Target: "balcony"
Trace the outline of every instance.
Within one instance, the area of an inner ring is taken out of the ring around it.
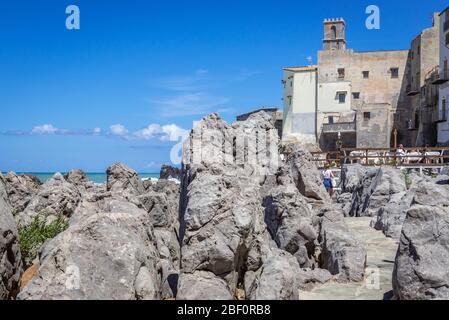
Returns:
[[[321,131],[325,134],[338,133],[338,132],[343,133],[355,133],[356,131],[356,126],[355,122],[347,122],[345,123],[323,124],[323,131]]]
[[[412,96],[416,95],[420,93],[420,91],[413,86],[409,85],[406,88],[406,93],[408,96]]]
[[[446,70],[440,70],[440,71],[433,74],[431,78],[431,83],[435,85],[439,85],[449,81],[449,74],[448,69],[444,69]]]

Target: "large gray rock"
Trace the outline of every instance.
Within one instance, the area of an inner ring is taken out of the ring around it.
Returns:
[[[363,166],[359,164],[347,164],[342,167],[341,174],[341,187],[343,193],[353,193],[357,187],[360,181],[368,170],[367,167]]]
[[[283,182],[278,177],[278,182],[286,184],[270,188],[268,195],[264,200],[265,214],[265,221],[270,232],[278,247],[290,253],[296,257],[301,268],[312,268],[315,264],[313,256],[315,249],[315,241],[318,237],[317,233],[313,226],[313,219],[314,213],[293,183],[289,182],[287,177],[284,177]]]
[[[119,163],[112,166],[107,169],[107,190],[113,192],[117,193],[121,193],[125,192],[134,195],[142,195],[145,191],[144,184],[135,171],[123,164]]]
[[[81,185],[85,184],[89,182],[89,180],[85,172],[79,169],[74,169],[76,170],[72,170],[65,174],[64,175],[65,180],[66,180],[70,183],[74,184],[75,185]]]
[[[18,292],[19,288],[20,279],[22,272],[22,265],[19,241],[18,232],[11,212],[11,208],[7,200],[7,194],[3,177],[0,172],[0,300],[5,300],[14,298]]]
[[[25,226],[31,224],[36,217],[43,219],[47,222],[51,222],[59,218],[63,218],[68,220],[75,210],[81,198],[81,194],[75,186],[67,182],[60,173],[56,173],[52,178],[42,185],[38,193],[33,197],[24,211],[19,213],[15,216],[18,225]]]
[[[109,212],[86,214],[86,218],[78,221],[45,245],[40,255],[39,270],[31,281],[18,296],[20,300],[40,300],[44,299],[53,300],[114,300],[159,299],[162,286],[161,269],[152,226],[148,213],[144,210],[127,205],[121,206],[116,203],[107,203],[103,209],[110,208]],[[119,208],[124,206],[128,208],[126,212],[114,212]],[[120,199],[113,199],[112,201],[120,202]]]
[[[395,194],[385,206],[381,207],[378,211],[377,216],[374,217],[371,224],[376,230],[380,230],[388,237],[399,240],[400,234],[401,236],[402,226],[406,216],[407,211],[410,207],[412,203],[414,195],[414,191],[408,191]]]
[[[177,296],[177,300],[233,300],[234,296],[230,293],[230,289],[225,281],[210,272],[203,271],[199,271],[194,274],[181,274],[179,281],[179,286]]]
[[[365,250],[362,245],[352,234],[345,224],[342,211],[330,210],[323,210],[323,215],[321,219],[321,226],[320,237],[322,250],[321,255],[321,268],[328,270],[332,275],[336,275],[337,281],[346,282],[350,281],[359,282],[363,280],[365,271],[367,255]]]
[[[286,162],[290,168],[290,171],[296,185],[301,194],[307,198],[320,201],[326,203],[330,203],[330,198],[323,185],[317,165],[313,161],[311,154],[297,145],[292,145],[287,147],[286,148]]]
[[[398,250],[396,258],[393,276],[393,286],[395,295],[398,299],[409,300],[449,299],[449,209],[445,206],[435,206],[416,204],[408,212],[403,227]]]
[[[365,216],[374,216],[378,210],[390,201],[394,194],[395,194],[407,191],[404,175],[398,169],[386,167],[384,167],[377,169],[371,169],[366,172],[354,191],[349,215],[358,217]]]
[[[24,174],[16,174],[10,171],[5,177],[6,189],[8,194],[8,198],[13,210],[13,214],[16,214],[25,210],[26,207],[31,200],[34,195],[36,195],[39,190],[41,183],[36,177],[30,175]]]
[[[219,297],[231,299],[235,295],[237,287],[246,281],[246,273],[259,275],[259,283],[269,283],[268,279],[274,280],[276,264],[267,258],[271,250],[270,238],[264,220],[264,211],[260,189],[267,176],[274,175],[277,171],[277,166],[272,167],[266,158],[259,162],[249,160],[254,159],[255,153],[266,154],[271,150],[271,155],[277,157],[277,148],[278,138],[269,116],[263,113],[252,116],[246,121],[229,126],[215,114],[206,117],[192,132],[184,147],[184,157],[182,187],[182,226],[181,230],[182,244],[181,273],[178,286],[178,299],[200,299],[212,296],[219,292]],[[283,250],[281,255],[287,255],[291,264],[283,264],[279,271],[285,274],[285,279],[277,281],[275,288],[257,291],[255,286],[247,289],[249,299],[270,299],[274,297],[290,299],[297,288],[296,283],[289,280],[299,266],[297,259]],[[262,145],[240,142],[260,140],[259,132],[267,139],[267,131],[271,143]],[[205,283],[202,291],[189,289],[185,281]]]
[[[247,291],[247,298],[250,300],[299,300],[299,291],[300,285],[299,276],[301,272],[297,260],[290,254],[284,251],[277,249],[272,249],[267,255],[262,258],[263,263],[261,268],[255,272],[251,271],[247,272],[245,276],[245,287]]]
[[[180,266],[180,254],[179,227],[179,204],[180,186],[173,182],[160,180],[152,186],[151,190],[147,190],[147,193],[138,197],[148,214],[153,227],[158,251],[160,255],[161,261],[163,281],[162,294],[162,299],[176,298],[177,284]]]

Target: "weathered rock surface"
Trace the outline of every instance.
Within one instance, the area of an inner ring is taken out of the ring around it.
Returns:
[[[22,272],[22,265],[19,241],[18,232],[11,212],[11,208],[7,200],[7,193],[5,185],[5,181],[0,172],[0,300],[7,300],[15,297],[18,292],[20,279]]]
[[[384,206],[380,208],[377,214],[373,219],[371,224],[376,230],[380,230],[388,237],[399,240],[401,234],[403,223],[405,219],[407,211],[410,207],[412,203],[414,195],[414,190],[410,190],[407,192],[403,192],[393,195],[389,202]]]
[[[127,204],[128,212],[118,212],[114,211],[86,214],[87,219],[81,219],[44,246],[40,255],[39,270],[37,274],[19,295],[18,298],[25,300],[29,299],[38,300],[42,299],[113,300],[160,299],[162,280],[161,269],[151,222],[148,213],[144,210],[136,207],[132,210]],[[108,204],[104,208],[115,208],[117,204]]]
[[[85,172],[79,169],[76,169],[69,172],[64,175],[65,180],[72,184],[77,185],[81,185],[85,184],[89,182],[89,180]]]
[[[160,173],[160,179],[174,179],[181,180],[181,169],[177,168],[167,165],[162,165]]]
[[[341,173],[341,183],[342,193],[353,193],[356,189],[360,181],[363,177],[368,169],[360,164],[352,164],[350,165],[343,165]]]
[[[179,236],[179,202],[180,188],[178,184],[168,181],[159,180],[157,183],[153,184],[151,190],[147,190],[147,193],[138,197],[145,209],[149,214],[149,218],[154,228],[154,233],[159,254],[160,254],[163,277],[162,299],[167,299],[176,297],[177,291],[177,284],[179,275],[180,261],[180,253],[181,255]]]
[[[119,163],[112,166],[107,169],[107,191],[124,193],[123,192],[128,193],[132,195],[140,195],[144,193],[145,189],[143,183],[136,172],[123,164]]]
[[[323,210],[321,221],[320,240],[322,249],[321,256],[321,268],[329,270],[332,275],[336,275],[338,280],[343,282],[352,281],[358,282],[363,280],[366,264],[366,252],[362,245],[349,230],[344,221],[344,217],[342,211],[330,210]]]
[[[408,300],[449,299],[449,231],[449,212],[448,205],[449,186],[430,183],[422,183],[416,191],[412,206],[407,212],[403,226],[393,274],[393,285],[395,296],[400,299]]]
[[[359,217],[366,216],[374,216],[380,208],[390,201],[394,194],[396,194],[407,191],[404,176],[399,170],[387,167],[383,167],[378,169],[371,169],[366,172],[354,191],[349,216],[355,216]]]
[[[308,198],[326,203],[330,203],[330,198],[323,185],[320,175],[320,173],[317,169],[316,164],[312,161],[313,159],[310,153],[301,149],[297,144],[286,148],[286,162],[290,167],[290,171],[295,184],[302,195]]]
[[[64,218],[68,219],[74,212],[81,198],[81,195],[76,187],[70,183],[67,182],[60,173],[56,173],[52,178],[42,185],[39,191],[31,200],[23,212],[19,212],[16,216],[16,220],[18,224],[23,226],[31,224],[36,217],[38,216],[48,222],[52,222],[58,218]]]
[[[35,177],[30,175],[24,174],[17,174],[10,172],[4,177],[9,201],[12,207],[13,213],[17,214],[18,213],[24,211],[26,207],[31,200],[34,195],[37,194],[42,183]]]

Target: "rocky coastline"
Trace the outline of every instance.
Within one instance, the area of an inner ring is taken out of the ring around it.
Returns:
[[[44,183],[31,176],[12,173],[0,177],[0,299],[37,300],[43,299],[108,300],[298,300],[302,293],[327,283],[364,283],[367,278],[367,249],[347,223],[347,219],[370,218],[372,227],[395,241],[397,250],[392,277],[392,299],[449,299],[449,176],[441,175],[436,178],[411,176],[411,185],[399,170],[385,167],[370,169],[357,165],[346,166],[342,173],[342,190],[336,199],[330,199],[321,182],[320,174],[309,152],[299,145],[281,145],[272,118],[263,112],[252,115],[245,121],[228,124],[215,113],[205,117],[192,131],[183,148],[183,164],[180,170],[165,165],[159,181],[142,181],[136,172],[124,164],[115,164],[107,169],[107,184],[101,185],[90,182],[82,170],[74,170],[64,175],[58,173]]]

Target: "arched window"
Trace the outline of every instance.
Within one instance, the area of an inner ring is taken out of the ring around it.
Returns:
[[[336,26],[332,26],[331,29],[331,40],[336,40],[337,34]]]

